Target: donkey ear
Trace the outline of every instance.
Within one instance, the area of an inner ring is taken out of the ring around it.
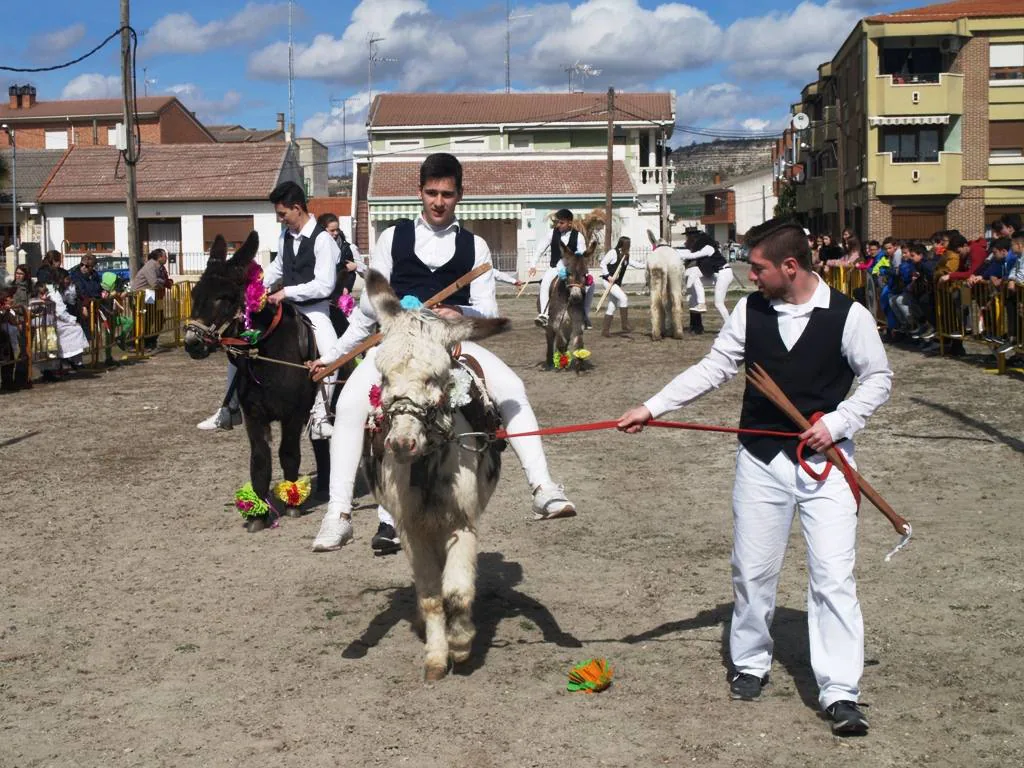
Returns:
[[[659,244],[658,238],[654,234],[652,230],[648,229],[646,231],[647,235],[652,247],[657,247]]]
[[[226,265],[226,241],[221,235],[217,235],[210,249],[210,255],[205,270],[204,274],[221,274],[225,271]]]
[[[382,328],[404,311],[398,298],[387,279],[378,271],[372,269],[367,272],[365,279],[366,293],[376,313]]]
[[[593,256],[598,247],[598,240],[594,238],[590,243],[585,252],[584,256],[589,259]]]
[[[255,257],[258,250],[259,242],[259,237],[257,231],[251,231],[245,242],[233,255],[229,262],[233,266],[247,266]]]
[[[508,318],[461,318],[461,319],[445,321],[445,341],[447,346],[452,346],[457,343],[466,340],[481,340],[508,330],[510,322]]]

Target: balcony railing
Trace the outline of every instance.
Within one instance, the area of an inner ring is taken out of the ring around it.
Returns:
[[[660,193],[663,179],[667,192],[673,191],[675,182],[675,168],[671,166],[648,166],[638,168],[635,179],[637,183],[637,191],[641,193],[652,194]]]
[[[877,87],[869,102],[869,113],[879,115],[913,115],[962,114],[964,107],[964,75],[952,73],[942,73],[934,75],[918,75],[914,76],[880,75],[876,78]]]
[[[883,152],[869,155],[869,178],[875,181],[877,196],[902,196],[957,195],[961,193],[962,175],[962,153],[939,152],[937,160],[930,162],[895,162],[891,152]]]

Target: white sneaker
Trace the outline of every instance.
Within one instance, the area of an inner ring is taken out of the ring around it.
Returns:
[[[535,319],[535,325],[539,327],[547,327],[548,323],[548,315],[545,313],[539,313]]]
[[[706,303],[699,303],[690,311],[703,313],[707,311],[707,307]]]
[[[328,513],[323,519],[320,529],[312,547],[312,552],[325,552],[338,550],[346,543],[353,539],[353,529],[351,518],[341,515],[335,516]]]
[[[536,520],[543,520],[576,516],[576,508],[567,498],[564,493],[564,486],[547,483],[539,486],[533,492],[533,510]]]
[[[231,430],[235,426],[242,424],[242,416],[240,410],[233,410],[226,407],[221,407],[215,414],[196,425],[199,430]]]
[[[331,437],[333,433],[333,429],[332,425],[328,419],[326,408],[321,394],[318,394],[315,400],[310,413],[309,430],[309,436],[311,440],[327,439]]]

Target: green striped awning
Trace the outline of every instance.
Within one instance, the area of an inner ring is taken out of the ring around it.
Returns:
[[[456,211],[458,218],[465,220],[500,219],[520,219],[522,205],[517,202],[460,202]],[[392,220],[398,218],[415,218],[421,210],[421,204],[415,203],[371,202],[369,206],[370,218],[374,220]]]

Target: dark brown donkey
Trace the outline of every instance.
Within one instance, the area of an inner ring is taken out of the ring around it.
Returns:
[[[559,276],[550,285],[548,313],[550,319],[546,328],[547,345],[545,366],[549,368],[573,367],[579,372],[583,362],[573,354],[583,348],[584,306],[588,284],[590,261],[598,243],[594,240],[583,255],[577,255],[562,244],[562,262],[564,266],[559,267]],[[562,366],[556,360],[567,359],[569,366]]]

